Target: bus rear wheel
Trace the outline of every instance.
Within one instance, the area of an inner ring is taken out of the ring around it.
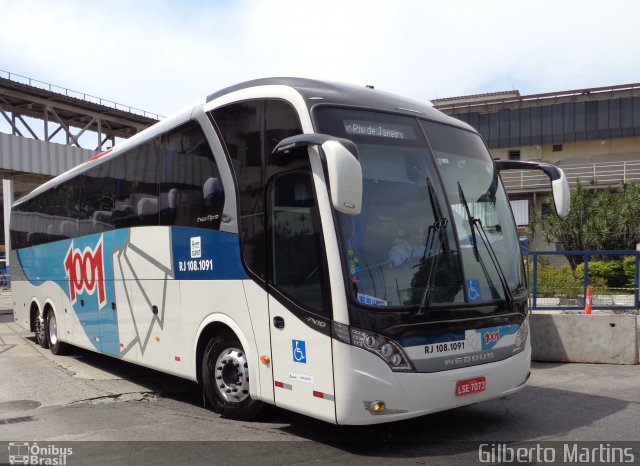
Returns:
[[[46,337],[50,351],[55,355],[63,354],[65,348],[65,344],[59,340],[58,333],[58,329],[56,317],[54,312],[51,310],[47,313],[45,329],[46,331]]]
[[[249,394],[249,373],[246,355],[239,341],[233,337],[226,335],[217,335],[210,340],[205,350],[202,365],[202,374],[204,394],[212,410],[228,418],[239,420],[250,420],[257,415],[262,406],[262,402],[252,399]]]
[[[48,348],[48,341],[45,328],[46,327],[46,323],[42,316],[41,312],[39,310],[35,318],[35,338],[36,342],[43,348]]]

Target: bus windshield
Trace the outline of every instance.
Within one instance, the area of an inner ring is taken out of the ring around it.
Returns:
[[[489,154],[479,136],[469,131],[415,118],[368,111],[324,107],[316,110],[316,117],[322,132],[349,139],[356,143],[363,174],[363,205],[359,216],[338,214],[341,245],[353,299],[364,306],[413,308],[419,313],[427,312],[432,306],[472,304],[485,301],[508,300],[524,291],[522,264],[516,229],[504,190]]]

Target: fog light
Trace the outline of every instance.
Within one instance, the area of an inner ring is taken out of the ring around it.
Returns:
[[[385,401],[374,401],[369,404],[369,411],[373,414],[380,414],[385,410],[386,406],[384,402]]]

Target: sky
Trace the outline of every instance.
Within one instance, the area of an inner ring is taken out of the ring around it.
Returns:
[[[219,89],[250,79],[275,76],[296,76],[367,85],[423,101],[439,98],[516,89],[523,95],[640,82],[640,3],[636,0],[582,1],[422,0],[234,0],[130,0],[0,0],[0,76],[14,73],[140,109],[167,116]]]

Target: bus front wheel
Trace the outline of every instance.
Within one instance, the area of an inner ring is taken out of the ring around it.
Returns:
[[[240,343],[236,338],[223,334],[212,337],[205,350],[202,365],[202,376],[204,393],[206,400],[214,411],[228,418],[240,420],[249,420],[255,417],[262,406],[262,402],[252,399],[249,394],[249,373],[247,357]]]

